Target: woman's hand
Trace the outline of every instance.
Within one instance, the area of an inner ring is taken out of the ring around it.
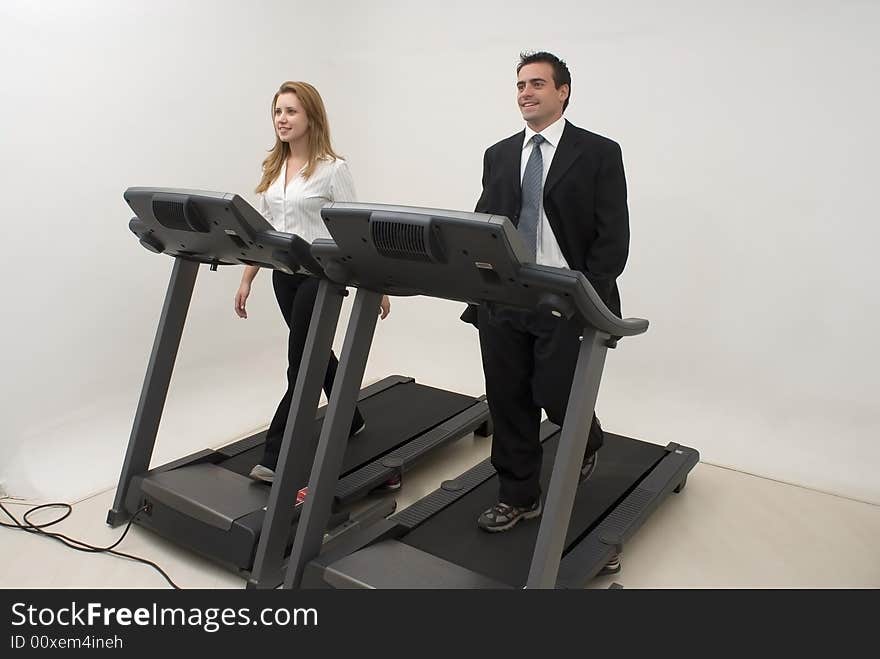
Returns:
[[[390,313],[391,306],[390,301],[387,295],[383,295],[380,304],[380,317],[383,321]]]
[[[242,281],[235,295],[234,302],[234,309],[239,318],[247,318],[246,305],[247,298],[249,297],[251,286],[250,282]]]

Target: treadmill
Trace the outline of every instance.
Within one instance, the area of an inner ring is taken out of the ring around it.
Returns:
[[[579,472],[607,352],[622,338],[645,333],[649,321],[637,319],[622,320],[609,311],[582,273],[530,263],[518,232],[506,217],[399,206],[334,203],[321,211],[333,239],[315,241],[310,251],[332,281],[359,287],[335,381],[285,579],[285,587],[384,588],[580,588],[587,584],[671,493],[681,491],[700,456],[696,450],[673,443],[665,446],[607,433],[595,471],[583,482]],[[476,527],[477,516],[497,500],[497,475],[488,459],[392,517],[355,532],[321,553],[321,536],[331,510],[334,480],[344,455],[346,424],[354,409],[357,385],[363,375],[376,318],[373,310],[383,292],[395,295],[419,294],[460,301],[532,309],[579,321],[584,329],[564,426],[542,423],[544,510],[539,520],[523,522],[503,533],[487,533]]]
[[[247,577],[249,588],[274,588],[282,583],[286,558],[291,545],[326,408],[317,408],[343,298],[347,293],[345,286],[328,281],[318,263],[310,257],[309,244],[297,236],[276,231],[257,211],[238,195],[190,190],[158,188],[129,188],[124,196],[136,216],[128,225],[145,249],[174,257],[173,269],[115,497],[106,522],[115,527],[133,518],[138,523]],[[199,265],[207,263],[212,271],[221,265],[255,265],[288,273],[301,272],[322,278],[284,436],[273,485],[250,480],[248,473],[262,456],[265,430],[217,450],[206,449],[164,465],[149,469],[156,437]],[[419,384],[409,377],[390,376],[355,393],[367,422],[366,429],[348,443],[336,480],[324,540],[338,541],[345,533],[386,516],[394,511],[395,501],[381,501],[355,516],[346,513],[347,504],[362,498],[394,474],[404,472],[428,452],[472,432],[492,434],[486,397],[476,398]]]

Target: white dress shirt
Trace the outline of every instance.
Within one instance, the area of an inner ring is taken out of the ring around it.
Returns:
[[[536,264],[565,268],[570,268],[564,257],[545,213],[542,196],[538,228]],[[548,126],[540,133],[544,139],[540,147],[543,163],[542,187],[546,183],[547,175],[565,126],[565,119],[561,116],[558,120]],[[530,139],[537,133],[526,125],[521,160],[521,182],[524,175],[527,162],[534,146]]]
[[[277,231],[296,234],[311,244],[316,238],[332,238],[320,216],[320,209],[331,202],[344,201],[356,201],[353,179],[346,161],[339,159],[327,159],[318,162],[311,176],[306,180],[302,175],[302,170],[295,175],[285,187],[287,172],[286,160],[279,176],[259,198],[259,211]]]

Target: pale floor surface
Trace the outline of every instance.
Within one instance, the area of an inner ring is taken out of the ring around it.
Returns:
[[[593,587],[604,588],[615,582],[629,588],[880,588],[880,506],[833,496],[702,463],[691,472],[685,491],[668,499],[624,548],[623,569],[618,575],[595,580]],[[117,557],[75,552],[50,539],[0,527],[0,587],[59,588],[167,588],[165,580],[150,567]],[[242,588],[245,580],[135,525],[118,549],[157,562],[182,588]],[[437,487],[442,480],[453,477],[488,455],[490,440],[468,437],[443,449],[405,475],[403,489],[397,493],[398,511]],[[111,529],[104,522],[115,492],[111,489],[73,505],[73,515],[52,529],[103,547],[117,540],[123,528]],[[19,517],[28,507],[4,499],[3,503]],[[51,510],[33,517],[37,523],[57,516]]]

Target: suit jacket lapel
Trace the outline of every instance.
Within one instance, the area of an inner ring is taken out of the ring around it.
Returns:
[[[545,198],[562,177],[580,155],[582,151],[579,139],[572,127],[570,123],[566,119],[564,129],[555,153],[543,190]]]
[[[508,139],[503,145],[502,151],[500,154],[500,160],[508,170],[504,175],[505,179],[509,182],[515,202],[513,207],[518,210],[521,205],[521,166],[522,150],[525,131],[523,130]],[[518,222],[518,218],[511,218],[516,226]]]

